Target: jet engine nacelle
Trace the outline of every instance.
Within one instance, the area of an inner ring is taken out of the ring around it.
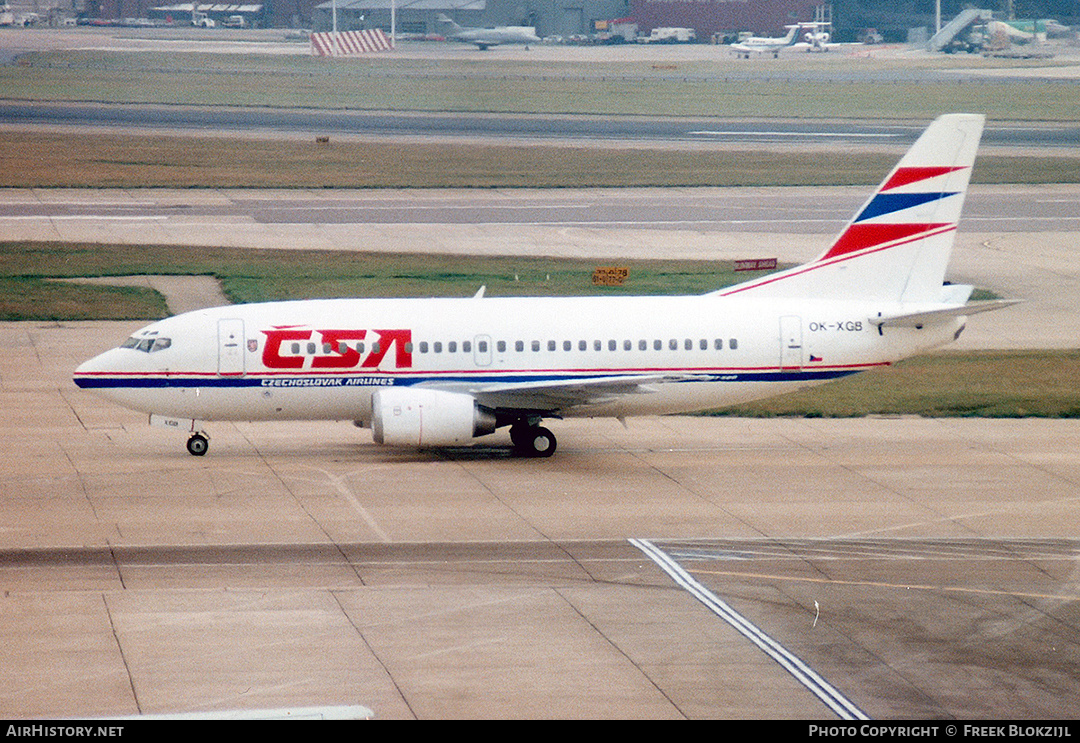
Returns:
[[[372,395],[372,430],[375,443],[393,446],[442,446],[467,443],[476,437],[492,433],[496,427],[496,419],[492,412],[480,406],[471,395],[444,391],[416,388],[394,388],[379,389]]]

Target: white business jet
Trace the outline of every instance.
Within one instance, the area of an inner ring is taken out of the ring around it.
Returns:
[[[494,46],[509,44],[521,44],[528,45],[542,41],[536,34],[534,27],[516,26],[503,26],[488,28],[463,28],[444,14],[439,14],[438,19],[441,23],[447,24],[450,29],[449,38],[475,45],[482,51]]]
[[[711,409],[792,391],[879,367],[950,342],[960,335],[969,315],[1005,306],[1009,300],[968,303],[972,286],[945,285],[945,274],[983,124],[981,115],[952,114],[934,121],[825,252],[812,262],[703,295],[654,297],[492,298],[479,293],[472,298],[307,300],[230,306],[187,313],[150,324],[120,345],[78,366],[74,383],[151,416],[151,422],[189,431],[188,452],[205,455],[209,443],[203,421],[353,420],[370,429],[378,444],[419,448],[463,445],[507,425],[516,451],[525,456],[550,456],[557,448],[554,434],[539,424],[545,419],[682,413]]]

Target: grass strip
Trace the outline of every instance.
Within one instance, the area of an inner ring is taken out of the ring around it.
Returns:
[[[887,368],[866,372],[815,388],[729,408],[713,414],[746,417],[859,417],[871,415],[913,415],[930,417],[1051,418],[1080,418],[1080,350],[1019,350],[1012,351],[943,352],[907,359]]]
[[[67,319],[150,319],[166,316],[164,306],[149,306],[132,291],[126,303],[123,294],[105,287],[61,285],[46,279],[132,275],[205,275],[217,277],[230,300],[235,303],[331,297],[374,297],[471,296],[483,285],[488,296],[656,295],[702,293],[757,276],[764,272],[735,272],[732,262],[688,261],[619,261],[631,271],[623,286],[595,286],[591,280],[598,262],[578,259],[366,253],[347,251],[233,249],[48,242],[0,242],[0,280],[12,282],[1,288],[10,298],[10,306],[0,320],[64,319],[64,311],[71,312]],[[90,300],[96,291],[110,298],[100,303]],[[86,302],[87,307],[76,313],[78,301]]]
[[[1080,118],[1080,100],[1073,85],[1047,80],[943,74],[946,70],[1021,68],[1033,65],[1027,61],[985,60],[967,55],[926,60],[857,58],[847,55],[793,55],[790,59],[735,61],[727,50],[716,48],[716,58],[658,66],[648,60],[534,61],[471,57],[423,59],[369,57],[332,61],[300,55],[245,55],[77,50],[32,52],[19,56],[17,65],[0,67],[0,87],[10,99],[247,106],[271,106],[373,110],[751,117],[833,117],[887,119],[929,119],[951,111],[979,112],[997,120],[1070,121]]]
[[[39,131],[7,131],[0,151],[0,187],[135,188],[473,188],[768,186],[856,185],[876,184],[895,162],[895,153],[846,153],[840,156],[795,151],[695,150],[634,148],[616,149],[586,147],[334,141],[324,144],[311,140],[117,134],[73,134]],[[980,155],[972,180],[976,183],[1080,183],[1080,158]]]

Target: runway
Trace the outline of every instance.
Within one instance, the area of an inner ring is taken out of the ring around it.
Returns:
[[[180,439],[71,386],[67,376],[76,361],[129,332],[133,323],[0,324],[0,416],[9,439],[0,482],[0,574],[3,584],[0,714],[9,718],[80,717],[361,703],[381,718],[683,718],[840,719],[815,694],[672,578],[630,540],[651,542],[724,603],[810,667],[869,718],[1003,717],[1067,719],[1077,716],[1077,520],[1080,434],[1071,420],[768,420],[665,418],[555,422],[562,446],[553,460],[515,460],[502,438],[442,453],[391,452],[348,423],[214,425],[214,456],[189,458]]]
[[[88,222],[103,230],[114,222],[116,231],[142,226],[146,242],[160,242],[171,221],[179,228],[171,238],[184,243],[184,227],[203,224],[261,226],[270,234],[274,227],[348,225],[361,229],[370,226],[406,226],[424,232],[427,226],[470,226],[485,228],[685,229],[745,233],[796,233],[835,236],[867,196],[870,186],[847,187],[544,189],[367,189],[300,190],[213,189],[8,189],[0,195],[0,227],[13,236],[53,227],[58,238]],[[1043,185],[973,186],[960,228],[968,232],[1080,231],[1080,216],[1075,208],[1080,186]],[[251,248],[268,243],[266,236],[252,240]]]
[[[814,148],[884,147],[902,151],[912,144],[924,127],[922,122],[896,122],[874,123],[845,120],[752,120],[711,117],[652,117],[604,115],[505,114],[454,112],[409,112],[306,110],[288,108],[39,102],[0,101],[0,123],[21,126],[75,126],[82,130],[124,130],[209,133],[243,132],[246,136],[266,135],[311,137],[313,133],[347,139],[419,138],[431,140],[542,143],[580,141],[594,146],[609,143],[628,145],[639,143],[688,145],[693,143]],[[1080,138],[1080,126],[1066,122],[988,122],[982,144],[987,153],[1000,149],[1031,148],[1040,152],[1074,151]]]

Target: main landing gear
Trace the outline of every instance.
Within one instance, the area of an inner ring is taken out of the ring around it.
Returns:
[[[208,438],[205,434],[196,432],[191,435],[188,440],[186,446],[188,452],[193,456],[202,456],[207,453],[209,446],[209,442]]]
[[[510,429],[510,436],[516,453],[521,456],[530,457],[550,457],[556,452],[557,442],[554,434],[549,430],[540,426],[523,422],[512,425]]]

